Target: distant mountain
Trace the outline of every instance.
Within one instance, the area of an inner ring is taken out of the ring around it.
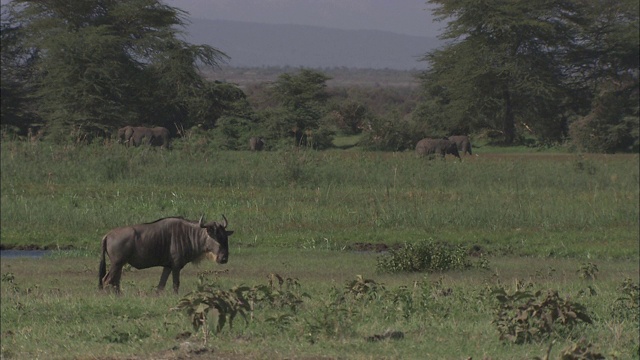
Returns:
[[[213,20],[192,18],[186,30],[186,39],[189,43],[210,45],[224,52],[231,57],[228,65],[236,67],[288,66],[297,67],[322,68],[344,67],[348,68],[375,69],[421,70],[426,68],[426,63],[417,61],[427,52],[441,45],[441,41],[435,38],[405,35],[390,32],[373,30],[343,30],[301,25],[280,25],[221,20]]]

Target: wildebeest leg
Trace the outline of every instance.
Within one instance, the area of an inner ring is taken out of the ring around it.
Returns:
[[[159,291],[165,290],[164,289],[170,273],[171,273],[171,268],[169,267],[164,267],[163,270],[159,283],[157,289]]]
[[[111,284],[114,288],[116,293],[120,293],[120,282],[123,268],[124,264],[112,263],[109,270],[103,279],[103,284],[107,285]]]
[[[172,272],[173,278],[173,285],[174,291],[177,295],[179,289],[180,283],[180,273],[181,269],[179,268],[174,268]]]

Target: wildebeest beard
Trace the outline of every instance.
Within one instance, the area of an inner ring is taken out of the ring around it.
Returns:
[[[193,265],[198,266],[202,263],[201,262],[207,259],[210,261],[215,261],[217,257],[215,253],[213,252],[208,252],[204,253],[195,259],[191,262]]]

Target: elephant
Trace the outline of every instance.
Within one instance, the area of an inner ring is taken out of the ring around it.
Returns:
[[[454,142],[447,139],[438,139],[426,138],[421,140],[417,143],[415,151],[418,156],[424,156],[434,154],[440,154],[443,159],[445,158],[445,154],[449,154],[453,155],[459,159],[460,157],[457,146]]]
[[[133,127],[133,132],[131,137],[129,141],[131,145],[138,147],[138,146],[146,144],[151,144],[151,139],[152,141],[153,134],[150,128],[142,127]]]
[[[145,144],[156,146],[163,148],[168,148],[170,143],[170,133],[166,128],[162,127],[146,128],[148,127],[135,127],[127,126],[118,130],[118,135],[119,141],[127,145],[139,146]]]
[[[152,136],[150,141],[150,145],[159,147],[164,148],[168,148],[170,144],[170,134],[169,130],[163,127],[155,127],[150,129]]]
[[[468,136],[464,135],[455,135],[448,138],[451,141],[456,143],[459,152],[463,155],[467,153],[472,156],[472,149],[470,140]]]
[[[125,126],[125,127],[118,129],[117,136],[119,144],[120,143],[122,143],[129,147],[130,143],[130,140],[133,134],[134,128],[131,126]]]
[[[265,143],[264,139],[257,137],[251,137],[249,141],[249,146],[251,151],[260,151],[264,149]]]

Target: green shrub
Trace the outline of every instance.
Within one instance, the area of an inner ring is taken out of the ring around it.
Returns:
[[[638,152],[640,137],[640,128],[638,122],[638,105],[637,80],[629,82],[622,82],[616,85],[612,84],[603,84],[603,88],[595,99],[589,114],[572,122],[569,127],[569,134],[575,146],[581,151],[613,153],[621,151],[630,152]]]
[[[279,274],[271,273],[268,278],[269,280],[269,285],[267,289],[267,297],[265,297],[273,307],[280,308],[288,308],[292,313],[296,313],[298,309],[303,303],[304,298],[310,298],[309,294],[302,292],[300,284],[297,278],[283,277]]]
[[[580,267],[576,272],[579,274],[580,278],[587,280],[595,280],[599,271],[597,265],[591,262],[586,262],[588,263],[583,263]]]
[[[13,292],[17,293],[21,290],[15,281],[15,276],[12,272],[8,272],[3,274],[1,279],[2,283],[5,283],[5,288],[9,288],[9,289],[13,290]]]
[[[385,291],[384,285],[378,283],[374,280],[370,279],[366,279],[361,275],[357,275],[355,280],[347,281],[345,285],[345,293],[357,300],[372,300],[380,298],[381,294]]]
[[[334,287],[331,291],[328,299],[321,300],[320,304],[314,305],[314,307],[301,318],[302,322],[304,338],[308,342],[312,344],[316,343],[322,339],[334,339],[348,336],[353,334],[355,317],[359,310],[353,307],[352,299],[346,295],[351,291],[347,288],[343,291]]]
[[[640,284],[634,282],[628,278],[623,281],[619,288],[622,293],[622,295],[616,299],[612,312],[614,317],[621,319],[627,319],[640,323]]]
[[[592,344],[583,339],[582,339],[577,343],[573,344],[567,348],[562,351],[561,360],[604,360],[605,358],[602,354],[594,350]]]
[[[377,267],[378,271],[385,272],[435,272],[466,269],[471,266],[467,253],[464,247],[460,245],[454,245],[444,242],[438,242],[431,240],[424,240],[414,244],[407,243],[399,249],[391,249],[388,255],[383,255],[378,258]]]
[[[230,328],[232,327],[234,318],[240,314],[247,322],[246,314],[251,310],[246,295],[250,288],[243,286],[237,286],[229,290],[223,290],[213,283],[205,283],[205,277],[201,275],[198,280],[198,289],[184,296],[178,303],[175,309],[183,311],[190,317],[193,328],[197,332],[201,327],[203,331],[204,343],[206,344],[208,335],[207,322],[207,317],[210,310],[216,310],[218,316],[217,323],[216,332],[220,332],[227,322]]]
[[[603,360],[606,358],[600,353],[595,351],[592,347],[593,345],[582,338],[577,343],[573,343],[568,347],[562,350],[558,358],[560,360]],[[543,357],[539,357],[537,356],[532,359],[536,360],[550,360],[550,356],[551,350],[556,341],[553,341],[549,346],[546,355]]]
[[[591,324],[592,321],[583,305],[560,297],[557,291],[553,290],[531,292],[527,290],[516,290],[513,294],[509,294],[501,287],[493,291],[499,303],[496,312],[496,318],[492,321],[497,327],[501,340],[506,340],[518,344],[546,339],[556,334],[571,330],[581,323]]]

